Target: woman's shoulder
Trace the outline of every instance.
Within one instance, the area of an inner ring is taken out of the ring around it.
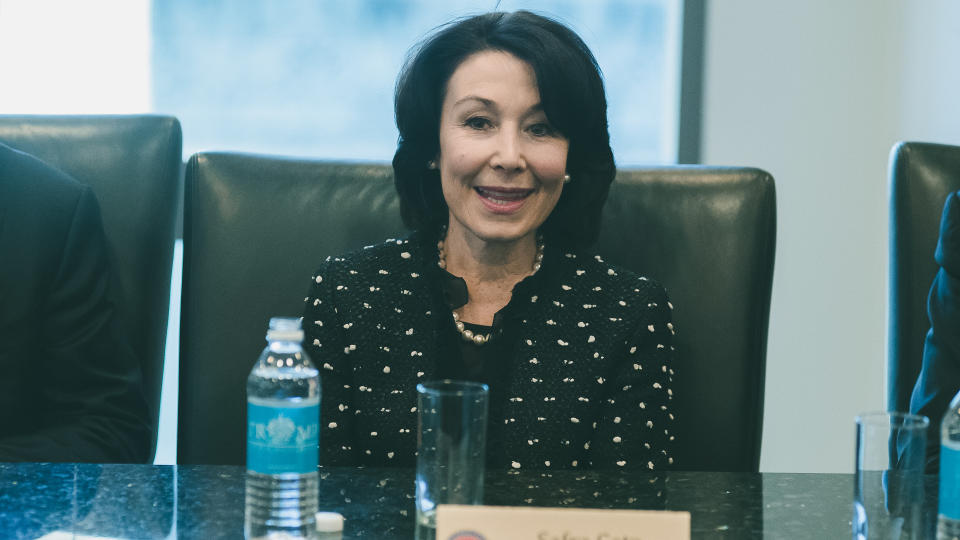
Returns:
[[[404,270],[412,270],[421,264],[423,253],[422,243],[419,233],[414,232],[397,238],[389,238],[377,244],[367,245],[341,255],[327,257],[320,263],[315,275],[349,275],[360,279],[364,279],[372,275],[389,275],[393,272]]]
[[[618,302],[622,301],[643,299],[649,302],[668,302],[667,290],[654,278],[611,263],[599,255],[568,251],[560,256],[562,276],[572,282],[567,286],[586,295],[611,299]]]

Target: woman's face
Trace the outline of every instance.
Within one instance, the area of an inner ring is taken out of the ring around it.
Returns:
[[[439,153],[436,162],[440,172],[443,196],[449,208],[451,233],[462,232],[487,242],[509,242],[532,236],[552,211],[561,195],[569,142],[551,126],[543,112],[533,70],[528,64],[507,53],[499,51],[481,51],[466,58],[454,72],[448,82],[441,112],[439,132]]]

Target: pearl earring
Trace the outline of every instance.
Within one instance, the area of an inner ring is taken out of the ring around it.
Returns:
[[[436,160],[429,160],[427,163],[427,168],[431,170],[435,170],[438,168]]]
[[[563,179],[563,183],[566,184],[570,183],[571,179],[570,175],[568,174],[564,174]]]

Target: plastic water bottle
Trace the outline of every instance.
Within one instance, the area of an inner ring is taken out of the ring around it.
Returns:
[[[952,400],[942,419],[941,428],[941,437],[939,491],[937,535],[937,539],[947,539],[960,538],[960,392]]]
[[[245,532],[246,539],[316,538],[315,517],[318,504],[318,456],[320,383],[318,371],[303,350],[301,344],[303,336],[299,320],[294,318],[272,318],[266,338],[268,343],[251,371],[247,381],[247,456]]]

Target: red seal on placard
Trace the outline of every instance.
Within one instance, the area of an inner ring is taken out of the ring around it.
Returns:
[[[473,531],[458,531],[451,535],[448,540],[486,540],[481,534]]]

